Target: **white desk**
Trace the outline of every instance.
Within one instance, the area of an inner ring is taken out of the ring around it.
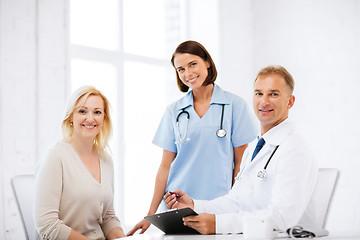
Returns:
[[[244,239],[242,234],[216,235],[166,235],[160,230],[152,225],[151,225],[149,229],[143,234],[138,234],[139,231],[133,236],[121,239],[138,240],[235,240],[235,239],[239,240]],[[342,232],[336,233],[330,232],[330,235],[326,237],[314,238],[312,239],[317,239],[322,240],[320,239],[329,240],[327,239],[336,240],[360,240],[360,231],[356,232],[350,232],[352,233]],[[292,238],[281,237],[276,239],[283,240],[288,240]],[[297,238],[300,240],[302,238]]]
[[[161,233],[145,233],[141,235],[138,234],[130,237],[128,237],[124,239],[135,240],[232,240],[239,239],[237,240],[243,239],[243,235],[241,234],[227,235],[165,235]],[[346,239],[353,240],[360,240],[360,233],[357,233],[353,234],[330,234],[330,236],[317,238],[312,238],[315,239],[319,239],[346,240]],[[276,238],[282,240],[280,239],[286,240],[291,238]]]

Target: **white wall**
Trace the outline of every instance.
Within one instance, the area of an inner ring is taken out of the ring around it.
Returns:
[[[269,0],[243,1],[222,1],[220,10],[222,31],[220,41],[221,63],[224,79],[222,86],[246,98],[251,104],[251,89],[256,72],[261,68],[271,64],[283,65],[293,76],[295,80],[295,105],[291,112],[291,117],[297,124],[300,131],[304,133],[321,167],[335,167],[341,170],[341,175],[336,194],[329,217],[328,228],[333,231],[359,231],[360,221],[360,182],[356,178],[360,164],[360,158],[356,151],[359,143],[357,139],[360,134],[359,111],[360,98],[357,91],[360,87],[360,1],[354,0],[343,1],[339,0],[300,0],[296,1],[280,0]]]
[[[67,36],[64,25],[66,1],[14,0],[0,0],[0,93],[1,97],[0,104],[1,119],[0,124],[0,200],[0,239],[25,239],[19,215],[10,186],[10,180],[12,176],[19,174],[33,173],[37,162],[43,152],[59,138],[59,129],[62,113],[53,109],[64,109],[67,79],[66,72],[66,50]]]
[[[247,100],[250,106],[252,97],[251,85],[253,81],[255,72],[254,67],[254,35],[255,31],[254,27],[254,21],[253,0],[227,0],[222,2],[219,6],[220,16],[220,30],[219,51],[221,52],[219,61],[217,65],[219,72],[219,80],[221,80],[221,86],[225,89],[233,92],[241,96]]]
[[[183,7],[184,8],[183,12],[184,16],[183,23],[185,26],[183,27],[184,31],[181,41],[192,40],[198,41],[200,43],[208,50],[212,57],[214,61],[218,62],[219,58],[219,42],[220,38],[219,32],[220,28],[219,21],[219,0],[198,0],[194,1],[190,0],[181,0],[180,2],[184,4]]]

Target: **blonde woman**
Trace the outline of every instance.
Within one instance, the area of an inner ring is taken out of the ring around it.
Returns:
[[[37,170],[35,180],[35,204],[34,208],[36,227],[40,237],[47,239],[75,239],[79,240],[86,239],[112,239],[125,237],[113,207],[113,161],[106,151],[111,131],[111,121],[109,111],[109,103],[106,97],[98,90],[90,86],[85,86],[74,92],[67,106],[65,115],[62,125],[63,140],[60,141],[46,153]]]

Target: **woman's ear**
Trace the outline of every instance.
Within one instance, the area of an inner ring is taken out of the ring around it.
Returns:
[[[209,61],[206,61],[207,70],[208,69],[209,69],[211,65]]]

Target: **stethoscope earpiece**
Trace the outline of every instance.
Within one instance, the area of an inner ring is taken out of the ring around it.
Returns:
[[[181,112],[177,115],[176,122],[179,138],[179,140],[174,142],[176,143],[174,144],[178,144],[186,142],[190,140],[190,138],[185,139],[187,134],[189,122],[190,116],[189,112],[186,111],[184,107]],[[179,119],[181,115],[181,114],[185,113],[187,116],[187,121],[186,128],[184,134],[184,135],[182,138],[181,136],[179,124]]]

